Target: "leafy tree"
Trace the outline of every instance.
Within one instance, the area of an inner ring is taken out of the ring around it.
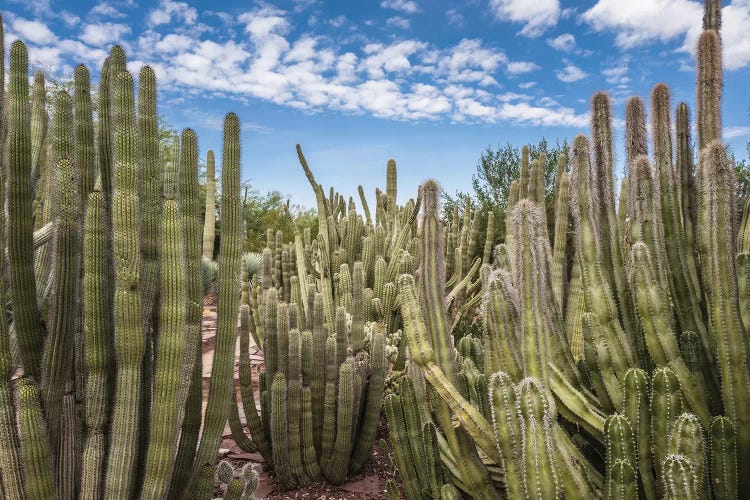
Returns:
[[[750,195],[750,164],[747,157],[740,160],[736,158],[734,153],[730,150],[728,151],[730,160],[734,165],[737,183],[737,199],[744,203]],[[746,145],[748,157],[750,157],[750,142]]]
[[[266,230],[282,231],[285,241],[293,240],[295,233],[295,226],[300,232],[309,227],[313,235],[317,234],[317,226],[318,222],[315,210],[305,208],[295,204],[291,204],[290,199],[278,191],[273,191],[263,194],[246,184],[244,207],[244,218],[246,226],[245,251],[260,251],[266,246]]]
[[[476,166],[476,173],[472,176],[473,194],[457,192],[454,196],[446,195],[444,199],[444,217],[450,221],[455,205],[459,206],[459,216],[463,212],[466,196],[470,197],[473,210],[479,208],[481,215],[479,222],[482,231],[486,230],[486,213],[492,210],[495,216],[495,228],[494,232],[496,241],[504,241],[507,199],[512,181],[520,178],[521,160],[521,149],[508,143],[495,149],[489,146],[482,152]],[[538,144],[529,145],[530,162],[539,157],[541,152],[545,152],[547,156],[545,168],[545,184],[547,219],[550,225],[554,223],[554,203],[553,196],[558,158],[563,154],[569,155],[569,146],[567,141],[551,146],[543,137]]]

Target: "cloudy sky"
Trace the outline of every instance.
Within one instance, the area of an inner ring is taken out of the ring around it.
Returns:
[[[352,195],[360,183],[369,191],[384,184],[386,159],[394,157],[399,165],[401,199],[414,195],[418,182],[435,176],[449,191],[469,189],[479,154],[487,145],[536,143],[542,136],[554,143],[588,131],[588,102],[594,91],[608,89],[615,104],[619,160],[622,156],[622,121],[625,98],[637,94],[647,98],[653,83],[666,82],[673,91],[673,101],[694,102],[694,46],[700,31],[702,3],[690,0],[378,0],[176,1],[114,0],[95,2],[79,0],[8,0],[3,3],[6,44],[19,37],[29,43],[32,66],[52,69],[60,77],[70,76],[76,63],[87,63],[96,79],[109,45],[120,42],[127,50],[130,70],[136,73],[143,64],[153,65],[160,82],[160,112],[175,128],[192,127],[198,131],[202,156],[209,147],[220,151],[222,115],[233,109],[243,125],[243,176],[262,191],[277,189],[292,196],[294,202],[312,206],[314,197],[297,163],[294,145],[300,142],[320,182]],[[750,0],[724,0],[725,99],[724,104],[725,141],[743,158],[750,131],[748,83],[750,72]]]

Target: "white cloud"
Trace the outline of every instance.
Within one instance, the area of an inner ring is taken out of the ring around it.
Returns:
[[[565,33],[553,38],[547,40],[547,44],[551,47],[557,50],[565,52],[569,52],[573,50],[576,45],[576,41],[574,35],[569,33]]]
[[[500,20],[524,23],[525,25],[519,34],[530,37],[536,37],[542,34],[550,27],[556,25],[560,15],[560,9],[559,0],[491,0],[490,5],[496,17]]]
[[[438,61],[438,71],[447,75],[447,79],[451,82],[459,82],[463,83],[476,82],[483,86],[496,85],[497,81],[492,75],[501,65],[507,62],[507,57],[504,52],[483,46],[481,41],[477,39],[462,39],[456,46],[449,50],[447,54]]]
[[[529,89],[533,87],[538,83],[534,81],[530,81],[528,82],[524,82],[518,85],[519,87],[520,88],[525,90]]]
[[[159,7],[151,11],[149,15],[149,24],[152,26],[171,23],[173,17],[180,19],[187,25],[193,25],[197,20],[197,10],[184,2],[177,2],[170,0],[161,0]]]
[[[12,29],[16,32],[21,39],[27,42],[41,45],[54,43],[58,39],[47,26],[47,25],[39,21],[31,21],[21,18],[15,18],[11,24]]]
[[[517,62],[512,62],[508,63],[506,68],[509,73],[515,75],[528,73],[537,70],[541,67],[535,63],[526,61],[519,61]]]
[[[498,112],[498,117],[505,120],[513,121],[531,125],[556,127],[560,126],[565,127],[573,127],[577,128],[586,127],[589,122],[589,118],[587,114],[576,114],[572,108],[558,106],[551,108],[540,106],[535,106],[522,102],[520,103],[507,103],[501,106]]]
[[[110,23],[103,23],[99,24],[87,24],[79,38],[88,44],[96,46],[106,45],[113,42],[120,42],[123,35],[130,33],[131,31],[130,27],[124,24]]]
[[[457,26],[462,27],[464,23],[464,16],[459,10],[455,9],[450,9],[446,12],[446,16],[449,24]]]
[[[390,26],[406,30],[410,27],[410,21],[403,17],[398,16],[394,16],[387,19],[386,22],[387,25]]]
[[[734,126],[730,127],[726,127],[723,132],[723,134],[725,139],[731,139],[741,137],[746,137],[750,136],[750,126]]]
[[[409,58],[418,51],[427,47],[427,43],[410,40],[405,40],[386,46],[379,43],[375,43],[367,44],[364,48],[364,52],[367,56],[363,63],[363,65],[369,75],[373,78],[383,78],[386,72],[391,73],[400,73],[408,70],[412,67]]]
[[[113,18],[121,18],[125,17],[125,14],[116,9],[113,5],[105,1],[102,1],[94,6],[89,12],[89,15],[93,16],[97,16]]]
[[[391,9],[403,12],[408,14],[412,14],[416,13],[420,11],[418,4],[412,0],[383,0],[380,4],[381,7],[387,9]]]
[[[340,28],[341,27],[345,24],[347,20],[346,16],[342,15],[341,15],[329,20],[329,24],[330,24],[336,28]]]
[[[722,9],[722,28],[724,64],[725,68],[729,70],[735,70],[741,68],[750,64],[750,30],[747,29],[750,24],[750,1],[746,0],[734,0],[731,5],[727,6]]]
[[[731,4],[722,8],[722,31],[721,29],[724,68],[728,70],[735,70],[747,66],[750,62],[750,31],[746,28],[750,22],[750,0],[734,0]],[[690,28],[680,51],[694,54],[701,29],[700,22]]]
[[[63,21],[67,27],[71,28],[76,26],[80,21],[80,17],[71,13],[66,11],[61,11],[59,16]]]
[[[157,42],[154,47],[158,51],[168,53],[181,52],[191,47],[195,39],[184,35],[176,34],[169,34]]]
[[[582,18],[597,31],[614,31],[616,35],[615,41],[618,46],[624,48],[630,48],[649,41],[657,40],[664,42],[672,40],[682,35],[695,25],[700,26],[703,8],[699,3],[689,0],[599,0],[593,7],[583,13]]]
[[[556,75],[559,80],[566,83],[570,83],[578,81],[587,77],[588,75],[583,70],[576,66],[572,64],[568,64],[561,70],[557,70]]]
[[[289,24],[285,16],[285,11],[272,7],[265,6],[260,9],[242,14],[237,19],[246,25],[245,29],[253,38],[262,39],[274,34],[285,34],[289,28]]]
[[[628,76],[628,72],[629,68],[627,64],[621,64],[616,66],[604,69],[601,74],[605,77],[606,82],[611,85],[626,85],[630,82],[630,78]]]
[[[615,43],[620,47],[626,49],[655,41],[666,43],[684,37],[679,51],[693,53],[702,29],[702,16],[703,8],[700,2],[689,0],[598,0],[597,4],[582,14],[582,19],[588,23],[597,31],[610,31],[615,33]],[[724,67],[729,70],[734,70],[750,65],[750,31],[746,28],[750,22],[750,0],[732,0],[730,4],[722,8],[722,34],[724,61]]]
[[[104,48],[115,40],[131,47],[138,58],[129,59],[128,69],[135,72],[147,64],[153,67],[168,101],[182,106],[192,96],[230,98],[247,104],[252,98],[310,112],[325,110],[368,115],[393,120],[445,120],[494,123],[503,121],[526,125],[579,126],[580,116],[552,100],[535,100],[534,96],[502,90],[497,74],[516,75],[539,69],[536,63],[529,61],[509,61],[504,50],[475,39],[464,39],[451,46],[437,46],[420,40],[372,41],[354,35],[343,45],[309,31],[305,15],[301,26],[292,26],[293,14],[266,4],[234,17],[220,37],[207,40],[198,26],[198,11],[191,17],[186,3],[167,0],[147,14],[147,27],[127,38],[131,28],[122,22],[93,22],[105,18],[106,8],[92,9],[76,40],[60,39],[47,29],[45,41],[55,41],[51,46],[32,45],[30,56],[33,61],[55,68],[62,73],[73,71],[69,61],[84,61],[92,67],[100,66],[106,55]],[[520,88],[530,88],[535,82],[520,83]],[[182,95],[182,103],[169,97],[176,94]],[[41,32],[37,26],[29,26],[38,37]],[[195,23],[188,31],[184,25],[190,22]],[[390,16],[408,21],[408,16]],[[9,29],[8,34],[17,34],[19,30]]]

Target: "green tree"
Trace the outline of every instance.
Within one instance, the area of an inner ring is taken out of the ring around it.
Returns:
[[[728,154],[731,162],[734,164],[737,182],[737,199],[744,203],[750,195],[750,163],[747,158],[745,158],[738,160],[735,155],[731,150],[728,150]],[[748,142],[746,146],[746,150],[749,158],[750,158],[750,142]]]
[[[285,241],[293,241],[296,227],[301,233],[306,228],[310,228],[313,235],[317,234],[317,216],[315,210],[302,207],[291,203],[290,198],[277,191],[273,191],[263,194],[246,184],[245,188],[244,209],[244,219],[246,226],[245,251],[260,251],[266,246],[266,230],[282,231]]]
[[[443,207],[446,220],[451,219],[454,206],[458,205],[461,216],[466,197],[471,197],[473,210],[477,208],[481,211],[480,226],[483,232],[486,227],[486,213],[491,210],[495,216],[495,233],[496,242],[505,241],[505,224],[507,199],[512,181],[520,177],[521,161],[521,149],[508,143],[495,149],[489,146],[482,152],[476,166],[476,172],[472,177],[473,194],[458,192],[452,196],[445,196]],[[539,157],[541,152],[545,152],[547,157],[545,168],[545,183],[547,219],[549,224],[554,224],[554,205],[553,198],[558,158],[564,153],[569,157],[569,146],[567,141],[551,145],[543,137],[538,143],[529,145],[530,162]]]

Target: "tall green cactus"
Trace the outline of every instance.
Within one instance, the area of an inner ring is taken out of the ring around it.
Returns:
[[[4,160],[7,170],[7,239],[10,288],[14,314],[14,321],[25,374],[38,380],[41,369],[43,334],[36,303],[36,287],[33,260],[28,257],[32,253],[33,234],[33,224],[30,170],[31,165],[30,114],[28,80],[28,56],[26,46],[19,40],[11,45],[8,93],[8,102],[4,105],[8,123],[4,149]]]
[[[114,350],[118,368],[116,378],[112,422],[113,434],[109,452],[105,490],[105,498],[122,498],[131,496],[134,486],[133,479],[138,455],[139,417],[142,372],[141,365],[145,347],[142,322],[140,287],[141,265],[139,224],[137,141],[133,79],[129,72],[118,73],[114,83],[115,94],[114,139],[115,164],[113,175],[112,210],[113,245],[115,268],[115,294],[114,313],[115,317]]]
[[[206,163],[206,192],[205,215],[205,219],[203,231],[203,257],[213,260],[215,232],[215,201],[216,191],[215,168],[214,152],[208,149]]]
[[[163,205],[163,216],[161,225],[160,278],[160,331],[158,344],[155,352],[154,399],[157,403],[153,408],[152,425],[146,461],[144,482],[141,498],[163,498],[166,492],[171,474],[177,442],[177,433],[181,426],[184,407],[180,406],[178,395],[182,381],[180,376],[182,364],[188,361],[184,355],[186,340],[186,274],[184,266],[184,246],[182,221],[179,215],[179,206],[176,200],[164,200]]]
[[[81,498],[86,499],[96,499],[102,497],[104,484],[104,468],[107,445],[107,424],[109,419],[110,363],[109,343],[106,336],[106,320],[105,313],[107,306],[106,294],[107,278],[105,251],[106,247],[106,223],[103,193],[95,189],[88,198],[84,230],[83,324],[85,339],[85,364],[87,375],[86,387],[85,420],[88,436],[84,449],[82,459]]]
[[[240,131],[239,120],[235,114],[229,112],[224,121],[224,140],[222,170],[222,199],[221,203],[222,225],[222,242],[219,258],[219,273],[218,326],[209,392],[209,397],[200,444],[195,461],[196,469],[205,464],[213,464],[227,417],[229,395],[233,389],[234,353],[236,342],[236,323],[238,315],[238,296],[240,269],[240,260],[242,256],[240,184]]]
[[[212,468],[193,464],[201,421],[200,318],[201,314],[200,227],[197,188],[197,140],[187,137],[181,170],[168,166],[163,187],[156,121],[155,73],[147,66],[141,70],[137,119],[132,76],[126,71],[124,50],[114,47],[103,68],[98,103],[98,132],[95,143],[89,71],[83,66],[76,67],[73,98],[64,91],[57,94],[48,131],[44,78],[37,75],[29,107],[28,64],[25,46],[17,41],[11,51],[11,84],[3,112],[2,164],[8,165],[7,188],[7,221],[0,225],[0,240],[4,241],[7,222],[7,262],[13,324],[0,320],[0,423],[4,436],[0,450],[0,498],[115,498],[180,496],[189,480],[210,489],[212,483],[195,477]],[[237,310],[240,245],[238,126],[235,118],[232,147],[226,147],[224,198],[226,260],[220,320],[219,353],[233,349]],[[209,444],[226,419],[222,405],[212,403],[204,427],[202,456],[215,457],[216,447]],[[231,372],[234,360],[220,355],[213,371],[219,376]],[[250,494],[251,477],[230,480],[239,496]],[[193,441],[181,427],[184,415],[195,431]],[[14,386],[10,380],[20,364],[23,376]],[[196,328],[186,328],[186,319],[191,317]],[[198,293],[185,294],[189,282]],[[150,312],[156,303],[162,308],[156,315]],[[185,255],[198,257],[194,266]],[[162,220],[162,189],[166,196]],[[160,403],[152,406],[151,391]],[[48,336],[43,340],[41,318]],[[175,461],[182,467],[173,475]],[[163,280],[156,279],[161,265]],[[187,208],[180,198],[193,202]],[[197,379],[197,390],[188,390]],[[138,483],[145,473],[144,488]]]

